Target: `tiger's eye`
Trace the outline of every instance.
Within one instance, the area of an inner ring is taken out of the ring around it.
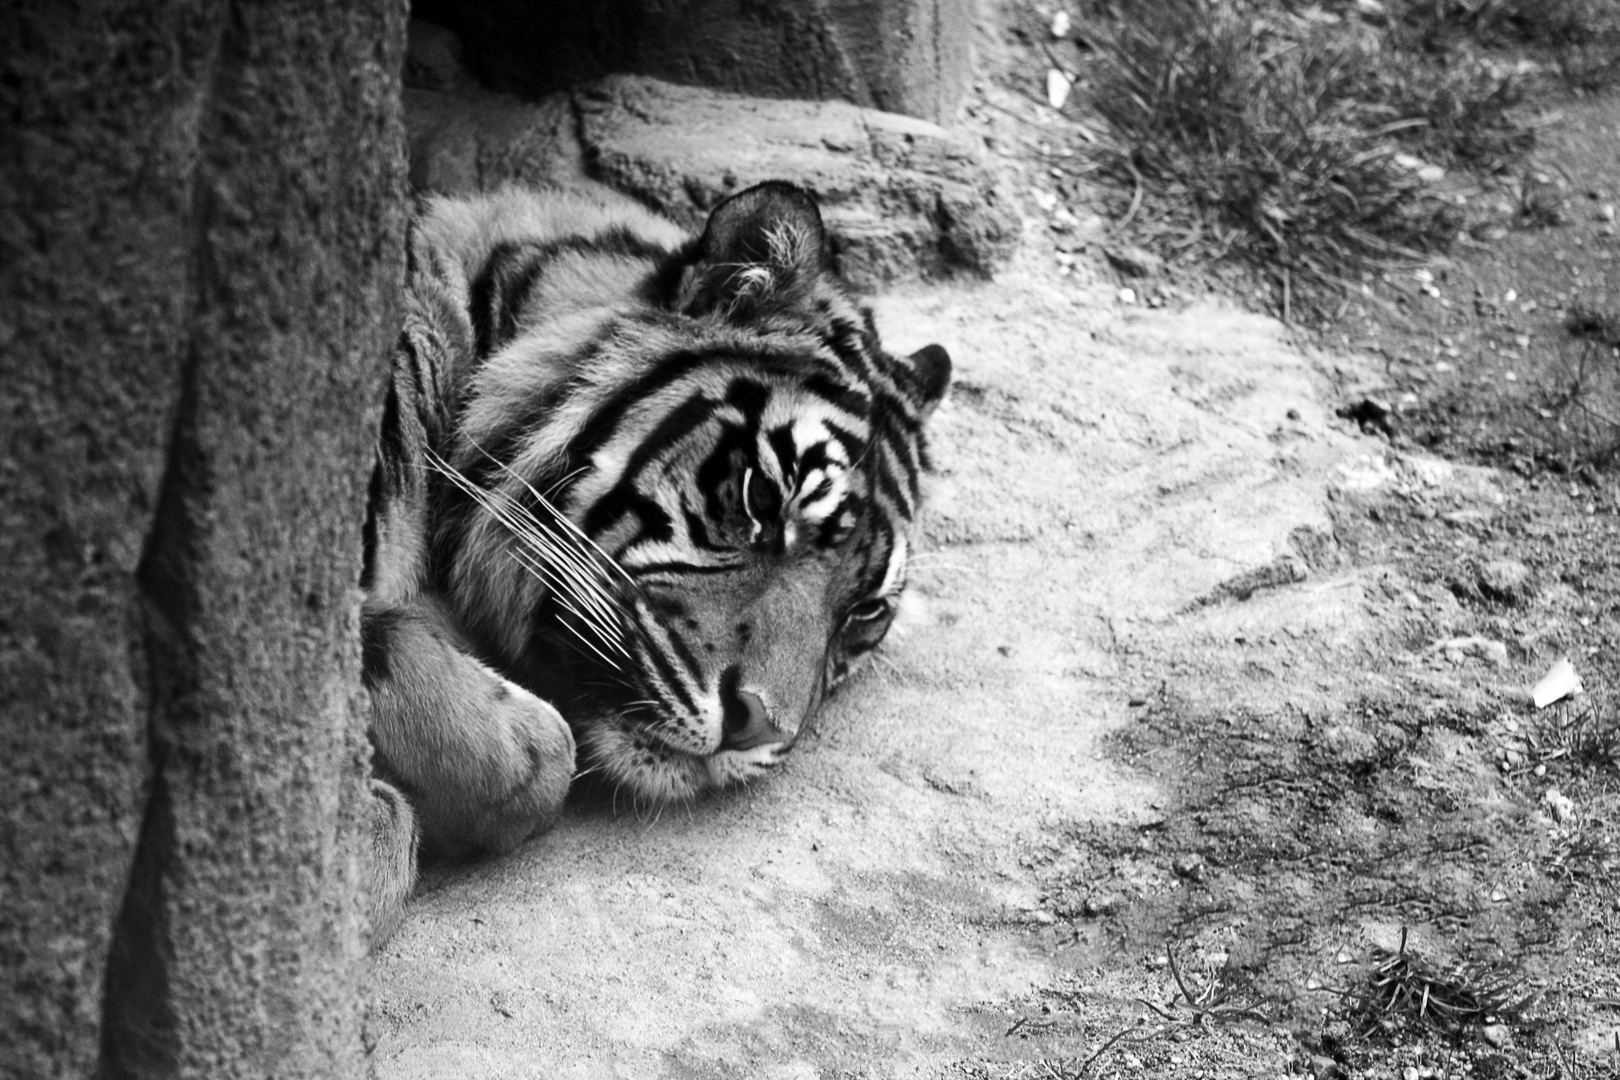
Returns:
[[[871,599],[855,605],[847,614],[846,620],[852,623],[865,622],[870,622],[882,617],[888,613],[888,604],[883,599]]]
[[[778,488],[758,468],[749,471],[745,497],[748,514],[754,520],[763,524],[777,522],[781,508],[781,500]]]

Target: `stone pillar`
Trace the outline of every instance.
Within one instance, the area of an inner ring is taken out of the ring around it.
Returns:
[[[949,125],[970,82],[974,0],[546,0],[417,0],[415,13],[461,34],[471,68],[490,87],[532,96],[615,73],[645,74],[669,81],[767,97],[835,99]]]
[[[0,1072],[8,1077],[343,1077],[363,1074],[363,918],[359,895],[365,747],[358,685],[357,582],[377,394],[395,326],[403,200],[398,80],[406,9],[394,0],[233,4],[220,0],[14,0],[0,7],[0,626]]]

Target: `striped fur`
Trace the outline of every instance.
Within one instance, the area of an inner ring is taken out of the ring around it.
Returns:
[[[683,798],[767,773],[780,762],[829,689],[855,669],[883,637],[898,603],[926,455],[922,425],[948,383],[949,358],[935,345],[903,358],[883,351],[869,314],[828,271],[820,215],[807,192],[778,182],[746,190],[718,207],[696,239],[638,207],[563,193],[514,190],[428,204],[411,234],[406,319],[385,404],[368,532],[365,633],[378,780],[405,793],[426,846],[448,850],[506,847],[551,821],[567,789],[576,739],[582,768],[650,803]],[[446,698],[479,703],[484,719],[444,718]]]

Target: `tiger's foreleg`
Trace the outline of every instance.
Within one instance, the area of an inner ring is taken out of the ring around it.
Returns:
[[[575,747],[568,725],[551,705],[501,676],[467,652],[449,619],[430,601],[414,601],[397,607],[369,601],[362,610],[363,671],[371,699],[370,732],[377,778],[373,789],[375,832],[379,838],[376,866],[396,866],[401,834],[398,814],[386,804],[389,789],[404,793],[422,850],[444,856],[506,851],[553,824],[560,812],[573,775]],[[387,870],[375,906],[400,889],[400,873]]]
[[[371,813],[369,864],[366,893],[371,930],[371,942],[374,948],[390,938],[403,919],[405,905],[415,886],[417,866],[417,835],[414,813],[404,795],[393,785],[375,777],[370,781]]]

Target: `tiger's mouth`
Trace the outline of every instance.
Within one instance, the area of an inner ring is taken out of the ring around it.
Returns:
[[[596,775],[608,786],[655,805],[692,800],[704,794],[756,781],[774,771],[792,750],[793,741],[776,742],[740,749],[724,747],[701,753],[662,736],[656,726],[622,713],[609,711],[587,723],[575,724],[580,758],[578,777]]]

